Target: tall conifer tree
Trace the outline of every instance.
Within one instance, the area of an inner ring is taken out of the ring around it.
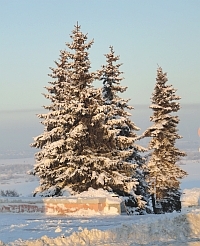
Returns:
[[[34,175],[39,176],[40,180],[40,186],[34,190],[35,194],[39,192],[44,192],[45,190],[44,196],[59,195],[60,191],[60,187],[56,185],[57,183],[56,179],[58,175],[57,171],[60,167],[61,163],[64,162],[66,149],[65,144],[66,139],[65,135],[66,121],[69,125],[74,124],[68,119],[68,115],[70,112],[70,104],[71,100],[70,85],[67,81],[66,68],[68,58],[68,53],[64,51],[60,51],[60,57],[58,62],[55,62],[57,68],[51,68],[52,72],[49,76],[55,80],[48,83],[51,85],[45,87],[49,93],[43,95],[52,102],[47,106],[42,106],[50,112],[36,115],[43,121],[41,122],[44,126],[44,133],[34,138],[34,143],[31,144],[31,146],[41,149],[35,156],[36,162],[34,169]],[[65,92],[68,90],[68,93]]]
[[[35,174],[40,177],[40,185],[34,192],[44,196],[50,196],[61,195],[64,188],[70,189],[72,193],[79,193],[86,190],[90,187],[95,188],[101,188],[118,193],[134,194],[136,189],[137,181],[134,177],[136,164],[128,162],[127,159],[131,154],[133,150],[128,147],[132,146],[136,136],[131,132],[128,137],[115,134],[120,130],[111,127],[105,123],[108,114],[117,114],[110,104],[105,105],[102,95],[102,91],[93,87],[92,83],[98,77],[96,73],[91,73],[88,49],[92,46],[93,41],[87,42],[87,36],[82,33],[78,24],[77,24],[71,35],[72,42],[67,44],[69,51],[61,51],[61,57],[59,62],[56,62],[56,68],[52,70],[51,77],[55,80],[50,82],[50,86],[45,88],[50,92],[44,96],[51,101],[50,105],[44,107],[50,112],[38,115],[39,118],[43,119],[44,133],[36,137],[32,146],[41,149],[36,155],[36,163],[34,169]],[[131,130],[134,125],[130,122]]]
[[[102,92],[103,98],[105,105],[109,105],[106,118],[105,123],[109,129],[115,132],[116,144],[118,155],[122,155],[122,157],[124,152],[126,156],[126,161],[130,163],[135,164],[135,171],[133,174],[133,176],[137,182],[133,196],[130,196],[126,204],[137,206],[135,207],[145,207],[144,205],[147,200],[147,184],[145,180],[146,159],[140,154],[146,150],[135,143],[137,139],[136,131],[140,129],[131,121],[130,116],[130,110],[134,108],[128,104],[129,100],[124,99],[119,96],[119,93],[125,92],[127,88],[121,85],[121,81],[123,80],[122,73],[120,70],[122,64],[118,63],[119,59],[119,56],[116,56],[114,50],[112,46],[110,46],[110,52],[105,55],[106,59],[106,65],[102,66],[102,70],[99,71],[100,77],[103,82],[103,87]]]
[[[155,205],[159,203],[162,205],[162,212],[171,212],[174,210],[180,210],[180,180],[187,174],[177,164],[178,160],[186,154],[181,151],[175,146],[176,140],[182,138],[178,133],[177,126],[179,122],[179,117],[172,114],[180,109],[180,104],[176,101],[181,98],[175,94],[176,90],[171,85],[167,85],[167,74],[163,72],[161,66],[157,70],[156,84],[152,96],[152,103],[150,107],[153,111],[153,115],[149,118],[154,124],[145,131],[144,136],[152,137],[149,144],[149,148],[152,152],[150,160],[148,164],[149,172],[149,179],[153,201],[155,211]]]

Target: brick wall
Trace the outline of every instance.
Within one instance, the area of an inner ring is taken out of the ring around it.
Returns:
[[[107,198],[79,198],[61,198],[0,198],[0,213],[36,213],[57,214],[61,215],[75,213],[81,210],[82,211],[91,210],[95,212],[105,213],[109,214],[116,213],[121,214],[121,202],[120,198],[117,202],[116,198],[115,201],[110,200]]]

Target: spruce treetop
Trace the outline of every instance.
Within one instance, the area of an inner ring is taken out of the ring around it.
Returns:
[[[156,83],[152,97],[152,100],[153,104],[149,107],[156,110],[154,111],[159,111],[164,110],[161,112],[165,114],[169,112],[177,112],[180,108],[180,104],[175,100],[179,100],[182,98],[175,94],[176,92],[176,90],[171,86],[173,85],[166,85],[167,80],[168,82],[167,73],[163,73],[162,69],[160,66],[157,70],[157,74]]]

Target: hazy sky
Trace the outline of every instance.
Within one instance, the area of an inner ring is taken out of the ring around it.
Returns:
[[[27,153],[32,153],[39,150],[34,148],[30,148],[30,143],[33,143],[33,138],[43,133],[44,127],[36,116],[38,109],[34,110],[25,110],[1,111],[0,114],[1,119],[0,124],[0,160],[2,153],[9,152],[14,150],[18,152],[20,151],[24,151]],[[200,147],[200,139],[197,133],[199,126],[200,128],[199,119],[199,104],[192,105],[184,104],[181,109],[178,113],[180,120],[178,127],[179,133],[183,138],[177,143],[181,143],[180,148],[183,150],[191,149],[196,152]],[[152,110],[146,105],[135,105],[135,110],[132,111],[132,116],[131,118],[134,122],[141,130],[135,134],[139,135],[142,134],[147,128],[153,124],[150,122],[149,118],[152,114]],[[138,143],[143,146],[147,144],[151,140],[148,138],[144,139]]]
[[[0,110],[11,110],[34,109],[50,103],[40,93],[46,92],[43,87],[48,85],[50,78],[46,75],[50,72],[49,67],[53,66],[59,55],[59,50],[65,49],[65,42],[72,42],[69,36],[77,21],[81,25],[83,33],[88,33],[89,40],[94,38],[94,44],[90,50],[90,58],[92,66],[91,72],[97,69],[106,62],[103,55],[109,51],[109,46],[113,45],[116,52],[120,56],[120,60],[123,64],[121,69],[124,73],[124,85],[128,86],[126,97],[131,98],[131,104],[150,104],[150,99],[155,83],[157,64],[161,66],[168,73],[169,83],[178,89],[177,94],[182,97],[181,103],[200,103],[200,0],[194,0],[150,0],[53,0],[0,0]]]

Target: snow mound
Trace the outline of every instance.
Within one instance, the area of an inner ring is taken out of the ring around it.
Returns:
[[[185,189],[184,188],[183,193],[181,197],[181,201],[182,207],[183,207],[200,206],[200,188],[195,188],[191,189]]]
[[[113,245],[117,246],[152,245],[186,245],[185,242],[200,242],[200,210],[196,210],[186,214],[177,214],[177,213],[155,216],[150,216],[147,218],[141,219],[131,224],[127,223],[115,228],[106,231],[102,231],[97,229],[88,230],[87,227],[80,232],[75,232],[67,238],[63,236],[55,238],[48,238],[46,235],[39,239],[31,241],[17,241],[8,245],[23,246],[21,245],[34,246],[61,245],[65,246],[94,245]]]
[[[81,197],[79,198],[88,197],[86,198],[92,197],[103,198],[107,198],[107,202],[113,202],[111,201],[116,202],[114,201],[119,202],[119,200],[120,198],[115,194],[102,189],[96,189],[98,190],[91,188],[89,188],[88,191],[85,191],[81,193],[74,196],[75,197]]]
[[[105,190],[101,189],[96,189],[98,190],[91,188],[89,188],[88,191],[85,191],[79,194],[75,195],[75,197],[105,197],[114,195],[114,193],[111,193]]]

